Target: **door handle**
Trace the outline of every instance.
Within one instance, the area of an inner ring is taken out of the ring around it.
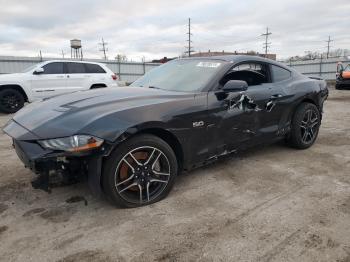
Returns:
[[[60,75],[58,76],[55,77],[57,78],[63,78],[65,76]]]
[[[271,96],[270,99],[277,99],[282,97],[282,95],[280,94],[275,94]]]

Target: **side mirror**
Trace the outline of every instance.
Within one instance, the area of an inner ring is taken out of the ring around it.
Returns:
[[[248,89],[248,85],[246,81],[236,80],[229,80],[224,86],[222,89],[223,91],[227,93],[232,92],[237,92],[244,91]]]
[[[44,73],[44,69],[41,67],[36,69],[35,69],[33,73],[34,74],[36,75]]]

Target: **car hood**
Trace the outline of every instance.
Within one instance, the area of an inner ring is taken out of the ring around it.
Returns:
[[[112,89],[100,89],[78,92],[60,96],[33,103],[19,111],[13,118],[13,120],[41,139],[63,137],[78,134],[86,134],[95,135],[105,139],[112,140],[116,138],[116,130],[121,131],[137,124],[143,119],[145,121],[156,121],[169,114],[169,110],[173,110],[177,103],[181,108],[181,101],[190,101],[194,99],[194,94],[161,90],[148,88],[134,87],[123,87]]]
[[[9,74],[0,74],[0,82],[5,81],[13,80],[17,80],[25,75],[24,73],[13,73]]]

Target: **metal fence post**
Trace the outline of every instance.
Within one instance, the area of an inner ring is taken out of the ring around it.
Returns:
[[[319,76],[322,77],[322,68],[323,56],[321,53],[320,61],[319,72]]]
[[[118,64],[118,79],[121,80],[121,62],[119,59]]]

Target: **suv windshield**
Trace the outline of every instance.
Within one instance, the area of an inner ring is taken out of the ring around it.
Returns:
[[[34,65],[33,65],[29,67],[28,67],[21,71],[21,73],[26,73],[30,71],[31,71],[39,65],[36,64]]]
[[[169,62],[152,70],[139,79],[134,82],[131,86],[136,86],[156,88],[173,91],[182,91],[186,92],[197,91],[201,91],[212,78],[226,62],[218,60],[212,60],[196,59],[192,60],[188,59],[182,59]]]

